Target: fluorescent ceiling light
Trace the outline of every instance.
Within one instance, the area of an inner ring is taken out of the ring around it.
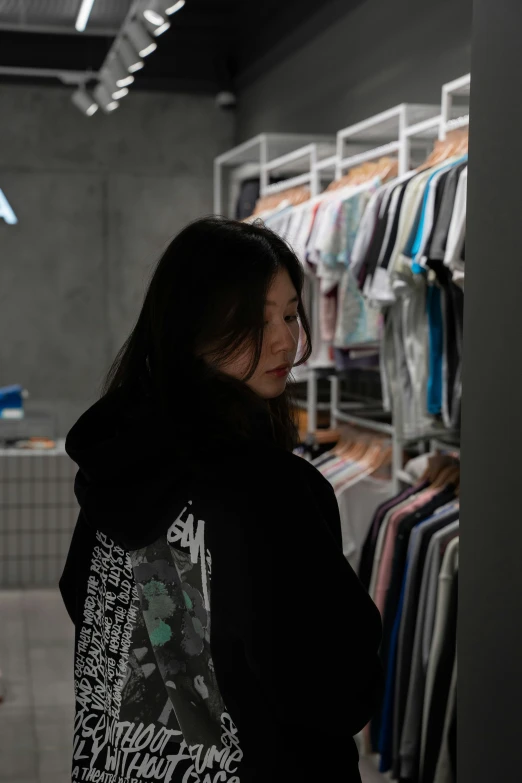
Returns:
[[[76,30],[79,32],[83,32],[85,29],[92,10],[94,4],[94,0],[82,0],[82,2],[78,14],[75,25]]]
[[[141,57],[145,57],[157,49],[157,45],[142,24],[135,18],[128,26],[125,31],[131,42],[137,50],[140,56]]]
[[[123,88],[117,90],[113,92],[112,93],[112,98],[116,101],[120,100],[120,99],[125,97],[128,95],[129,91],[127,87],[123,87]]]
[[[98,105],[83,86],[75,91],[72,96],[72,101],[78,109],[88,116],[92,116],[98,109]]]
[[[165,10],[166,14],[171,15],[175,13],[185,6],[185,0],[177,0],[174,4],[169,7],[168,6]]]
[[[101,81],[94,90],[94,97],[104,112],[109,113],[115,110],[119,105],[118,101],[114,100],[111,93],[105,84],[104,85]]]
[[[120,56],[122,63],[129,73],[133,73],[143,68],[144,64],[139,55],[130,42],[126,37],[122,37],[119,43],[117,50]]]

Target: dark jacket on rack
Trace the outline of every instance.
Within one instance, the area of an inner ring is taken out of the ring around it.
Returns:
[[[307,461],[272,445],[266,420],[260,420],[253,439],[221,438],[207,420],[204,426],[182,419],[178,430],[167,425],[150,398],[125,405],[117,393],[94,404],[73,427],[66,440],[66,451],[79,466],[74,487],[81,509],[60,585],[64,602],[76,628],[75,673],[76,710],[72,780],[129,783],[157,781],[180,783],[254,783],[300,779],[359,781],[357,748],[352,738],[369,721],[382,695],[382,676],[378,655],[382,629],[378,611],[343,556],[338,508],[331,486]]]

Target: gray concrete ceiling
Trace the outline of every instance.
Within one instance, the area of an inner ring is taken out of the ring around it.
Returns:
[[[136,75],[136,89],[211,93],[244,85],[256,77],[256,69],[269,67],[356,6],[364,0],[220,0],[187,0],[184,8],[172,17],[171,28],[158,39],[158,48],[147,60],[146,67]],[[14,76],[13,71],[18,68],[83,71],[99,69],[132,4],[132,0],[95,0],[85,33],[77,33],[74,26],[81,0],[0,0],[0,81],[32,81],[33,77]],[[2,74],[1,67],[11,69],[9,74]]]

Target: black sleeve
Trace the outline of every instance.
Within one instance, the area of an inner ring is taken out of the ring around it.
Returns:
[[[315,725],[327,734],[353,736],[365,726],[379,705],[383,689],[383,674],[378,655],[381,638],[381,623],[378,611],[343,554],[340,539],[331,532],[340,529],[338,505],[332,489],[324,482],[320,498],[307,482],[295,487],[293,492],[286,488],[286,503],[279,500],[264,508],[262,516],[243,528],[245,552],[245,578],[243,638],[248,664],[257,677],[266,699],[281,725],[309,727],[311,715]]]

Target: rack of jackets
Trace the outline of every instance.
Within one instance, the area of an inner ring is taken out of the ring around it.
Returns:
[[[381,710],[365,733],[366,750],[380,753],[380,772],[390,772],[392,779],[410,783],[454,783],[456,779],[456,693],[457,687],[456,632],[458,584],[459,522],[458,492],[460,469],[458,460],[451,456],[436,454],[417,458],[427,466],[412,485],[382,503],[374,512],[361,551],[357,573],[380,611],[383,623],[383,635],[380,654],[386,671],[386,690]]]

